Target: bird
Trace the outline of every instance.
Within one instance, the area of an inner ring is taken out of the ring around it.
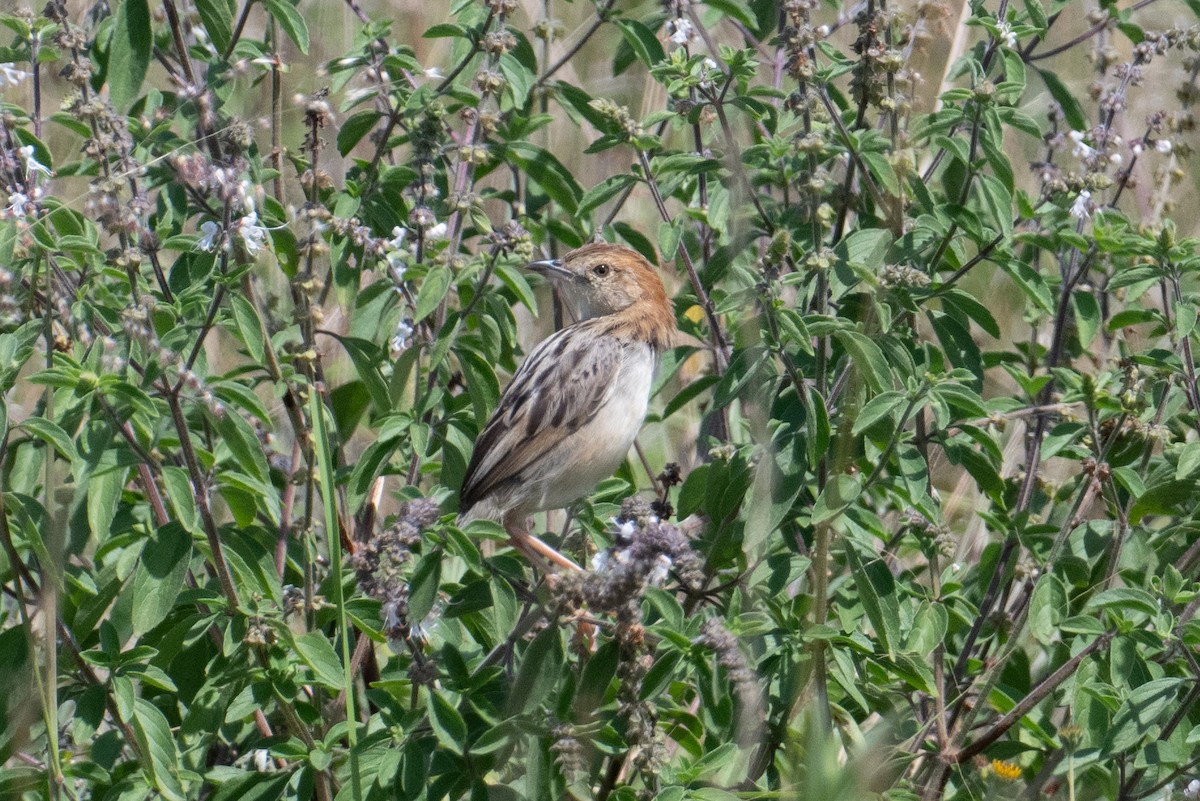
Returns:
[[[576,321],[554,333],[532,349],[500,397],[496,408],[479,435],[460,490],[459,525],[477,518],[497,519],[504,527],[514,547],[532,559],[543,558],[566,570],[580,570],[575,563],[530,533],[528,519],[533,512],[566,507],[585,496],[622,464],[644,421],[654,376],[661,354],[675,343],[677,331],[673,307],[658,272],[642,255],[625,246],[596,241],[573,250],[561,258],[533,261],[527,268],[554,283]]]

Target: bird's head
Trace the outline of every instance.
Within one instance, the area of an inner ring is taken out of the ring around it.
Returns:
[[[560,259],[537,261],[528,265],[530,269],[548,278],[559,288],[566,302],[574,306],[580,320],[614,314],[635,306],[649,313],[662,310],[671,311],[662,281],[650,263],[634,250],[623,246],[606,243],[593,243],[573,250]]]

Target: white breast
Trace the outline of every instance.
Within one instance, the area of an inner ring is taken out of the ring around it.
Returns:
[[[651,347],[643,343],[630,343],[625,346],[622,362],[610,393],[589,421],[564,440],[562,449],[563,471],[555,481],[543,487],[539,508],[548,509],[565,507],[590,493],[600,481],[611,476],[626,457],[644,421],[656,366],[656,355]]]

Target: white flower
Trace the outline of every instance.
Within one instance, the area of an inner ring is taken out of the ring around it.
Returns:
[[[1167,154],[1171,153],[1173,146],[1170,140],[1164,139],[1156,140],[1155,147],[1160,154]]]
[[[425,77],[432,79],[442,79],[444,76],[439,67],[433,66],[435,67],[429,67],[424,70]]]
[[[404,282],[407,268],[406,254],[398,250],[391,250],[386,253],[386,261],[393,280],[396,284],[400,284]]]
[[[36,160],[34,148],[31,144],[19,148],[19,152],[24,161],[26,170],[28,174],[42,173],[49,176],[51,173],[50,169]]]
[[[1196,801],[1196,799],[1200,798],[1200,778],[1194,778],[1188,783],[1183,792],[1185,798],[1191,801]]]
[[[407,320],[401,320],[397,325],[394,333],[389,342],[390,349],[393,359],[396,358],[407,349],[411,337],[414,332],[412,324]]]
[[[1084,134],[1079,131],[1070,131],[1069,136],[1075,144],[1073,151],[1073,155],[1080,159],[1087,159],[1096,155],[1096,151],[1084,142]]]
[[[1118,153],[1114,153],[1109,156],[1109,162],[1114,166],[1120,166],[1123,161],[1123,157]]]
[[[816,28],[815,32],[819,37],[824,38],[828,37],[831,31],[830,26],[826,25],[821,25]]]
[[[12,192],[8,198],[9,205],[5,211],[15,217],[25,217],[29,212],[30,199],[27,195],[21,192]]]
[[[401,226],[395,226],[392,230],[393,239],[388,240],[388,246],[393,249],[398,250],[402,248],[407,234],[407,229]]]
[[[1091,213],[1091,205],[1090,201],[1091,195],[1090,191],[1084,190],[1079,193],[1070,210],[1070,215],[1079,219],[1085,219],[1089,217]]]
[[[659,554],[656,559],[654,566],[647,576],[647,581],[650,586],[661,586],[669,576],[669,573],[672,566],[672,560],[664,554]]]
[[[1131,144],[1131,151],[1135,158],[1141,155],[1143,151],[1143,142],[1139,141]]]
[[[686,45],[694,36],[694,29],[692,24],[687,18],[676,18],[668,23],[668,28],[670,40],[677,45]]]
[[[255,256],[260,249],[265,245],[267,234],[266,229],[258,224],[257,215],[252,211],[246,215],[240,218],[237,224],[237,228],[247,252],[250,256]]]
[[[0,88],[7,86],[17,87],[19,83],[30,75],[30,73],[16,68],[15,64],[10,61],[5,63],[0,63]]]
[[[618,543],[627,543],[632,540],[637,530],[636,523],[632,520],[625,520],[618,523],[614,518],[613,522],[616,528],[614,533]]]
[[[446,238],[448,229],[445,222],[440,222],[427,229],[425,233],[425,237],[426,241],[436,241]]]
[[[1018,43],[1017,37],[1008,22],[999,22],[997,26],[997,38],[1003,45],[1011,49],[1016,47]]]
[[[244,211],[248,214],[254,213],[255,209],[254,194],[255,196],[255,188],[248,179],[244,179],[239,183],[238,193],[238,197],[243,207]]]
[[[254,749],[252,752],[252,761],[256,772],[267,772],[272,769],[272,765],[269,751],[266,749]]]
[[[601,551],[594,555],[591,562],[591,568],[594,573],[603,573],[607,571],[609,567],[609,555],[608,551]]]
[[[211,221],[206,221],[199,227],[203,235],[196,245],[202,251],[210,252],[215,249],[217,240],[221,233],[219,225],[215,222]]]

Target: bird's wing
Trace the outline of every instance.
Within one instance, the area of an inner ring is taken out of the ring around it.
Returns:
[[[536,347],[522,365],[500,398],[497,408],[477,440],[461,491],[460,509],[464,512],[504,482],[520,475],[591,418],[613,392],[621,364],[623,344],[613,336],[593,335],[589,321],[556,332]]]

